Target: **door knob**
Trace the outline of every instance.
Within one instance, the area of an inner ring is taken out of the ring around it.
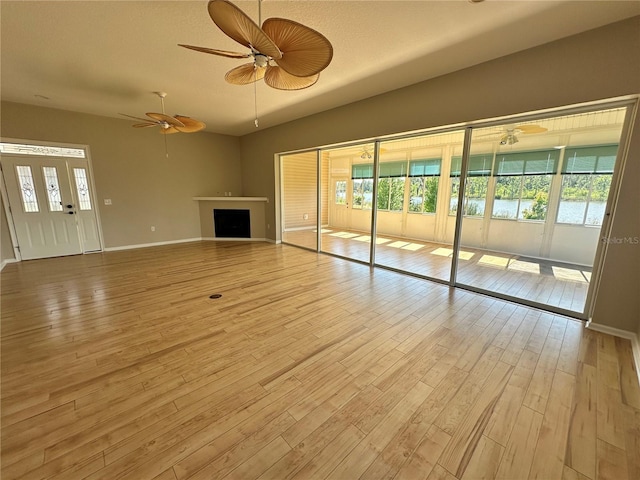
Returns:
[[[70,214],[72,215],[76,212],[72,211],[68,211],[67,214]]]
[[[66,208],[73,208],[73,205],[69,204],[68,205],[67,203]]]

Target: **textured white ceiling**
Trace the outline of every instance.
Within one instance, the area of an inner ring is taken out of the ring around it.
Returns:
[[[152,92],[167,91],[166,113],[187,115],[205,121],[209,131],[239,136],[256,130],[253,120],[256,100],[261,129],[316,113],[639,14],[639,1],[505,1],[489,0],[474,4],[466,0],[364,1],[311,0],[307,1],[263,0],[261,18],[286,17],[322,32],[334,45],[334,59],[315,86],[302,91],[277,91],[260,82],[254,94],[254,87],[229,85],[223,79],[225,72],[243,62],[186,50],[176,46],[180,43],[244,52],[243,47],[224,35],[209,18],[206,0],[196,1],[0,1],[1,35],[1,98],[5,100],[114,117],[120,112],[138,116],[150,111],[160,111],[160,101]],[[235,4],[258,22],[258,0],[235,0]]]

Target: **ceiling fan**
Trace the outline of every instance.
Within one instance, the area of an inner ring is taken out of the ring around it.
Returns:
[[[501,133],[490,133],[479,136],[491,136],[500,135],[499,140],[500,145],[513,145],[519,141],[517,135],[524,134],[532,134],[545,132],[549,129],[533,124],[528,124],[524,125],[509,125],[504,127]]]
[[[214,23],[229,37],[249,49],[248,54],[181,44],[178,46],[201,52],[236,59],[249,59],[249,62],[234,68],[226,73],[225,80],[231,84],[244,85],[256,82],[261,79],[272,88],[283,90],[298,90],[310,87],[317,82],[320,72],[328,66],[333,56],[333,49],[329,40],[317,31],[291,20],[280,18],[270,18],[264,21],[261,28],[255,23],[241,10],[227,0],[210,0],[208,4],[208,12]]]
[[[121,113],[121,115],[143,122],[132,125],[135,128],[142,128],[160,126],[160,134],[172,134],[180,132],[187,133],[198,132],[206,127],[205,123],[183,115],[178,115],[170,116],[165,114],[164,99],[167,95],[165,92],[153,92],[161,99],[162,113],[146,112],[148,118],[137,117]]]

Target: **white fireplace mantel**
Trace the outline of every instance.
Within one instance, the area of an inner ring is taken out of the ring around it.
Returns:
[[[193,197],[193,200],[200,201],[223,201],[258,202],[268,202],[268,197],[233,197],[225,196],[223,197]]]

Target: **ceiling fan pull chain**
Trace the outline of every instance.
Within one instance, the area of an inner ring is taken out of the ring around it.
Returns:
[[[254,65],[254,74],[256,77],[256,82],[255,80],[253,84],[254,86],[254,108],[255,118],[254,123],[256,128],[260,127],[259,126],[258,119],[257,94],[257,69]]]

